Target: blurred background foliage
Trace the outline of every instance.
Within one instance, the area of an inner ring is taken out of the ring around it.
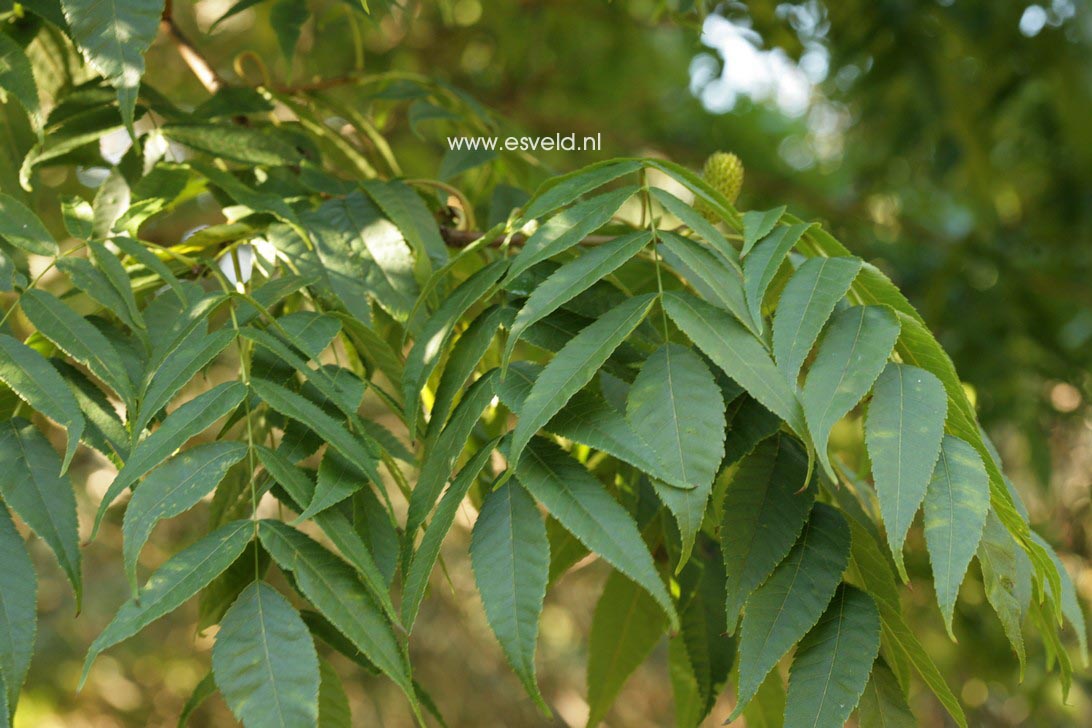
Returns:
[[[469,194],[481,226],[490,218],[491,200],[513,200],[547,176],[613,156],[659,155],[695,168],[715,149],[734,150],[747,166],[740,208],[766,209],[785,202],[800,217],[820,220],[855,252],[883,268],[907,294],[951,353],[1040,533],[1059,548],[1086,604],[1092,600],[1090,481],[1092,477],[1092,204],[1092,10],[1086,0],[992,3],[981,0],[867,0],[701,3],[684,0],[372,2],[369,15],[354,1],[312,0],[291,63],[270,23],[270,3],[255,4],[216,24],[235,4],[230,0],[175,1],[174,19],[228,82],[256,83],[264,73],[273,87],[311,92],[335,118],[366,111],[395,150],[400,172],[411,177],[447,178]],[[105,657],[81,696],[72,692],[83,651],[127,592],[120,573],[107,567],[119,537],[116,512],[112,530],[86,550],[94,597],[78,620],[57,570],[43,564],[41,644],[19,720],[26,726],[171,725],[206,667],[193,656],[194,640],[206,659],[211,641],[188,630],[195,614],[176,615]],[[923,642],[965,703],[971,725],[1092,725],[1092,679],[1079,671],[1067,706],[1038,654],[1031,654],[1022,685],[999,623],[959,617],[985,598],[973,569],[957,608],[956,645],[947,640],[932,601],[921,533],[911,532],[911,588],[905,591]],[[435,636],[414,661],[453,726],[542,724],[489,635],[465,560],[468,518],[447,546],[450,583],[424,604],[421,633]],[[542,690],[558,708],[558,724],[583,724],[583,657],[592,608],[604,575],[595,564],[566,576],[567,586],[548,597],[542,630]],[[445,154],[447,134],[602,134],[599,152],[512,153],[493,159]],[[608,722],[616,726],[668,724],[672,709],[664,648],[628,684]],[[209,98],[163,33],[148,53],[146,87],[191,110]],[[386,726],[407,724],[391,686],[363,675],[346,683],[356,715]],[[396,84],[364,99],[357,84],[314,82],[389,70],[434,77],[466,92],[423,96]],[[0,110],[1,135],[15,143],[0,152],[0,186],[17,191],[22,153],[35,139],[20,108],[11,100]],[[76,174],[44,168],[32,197],[55,201],[58,191],[90,197],[105,175],[90,165]],[[215,206],[196,199],[145,233],[171,243],[196,227],[221,221]],[[0,1],[14,32],[38,33],[40,21]],[[231,718],[217,698],[198,711],[194,724],[221,725]],[[923,698],[914,709],[933,726],[945,724],[938,707]],[[716,726],[729,712],[724,699],[709,721]],[[66,57],[40,36],[33,48]],[[116,131],[102,141],[105,153],[125,135]],[[60,66],[46,85],[74,78]],[[90,509],[102,493],[89,492],[80,507]]]

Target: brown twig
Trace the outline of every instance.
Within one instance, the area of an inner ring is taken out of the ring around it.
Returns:
[[[465,231],[443,226],[439,229],[442,237],[448,246],[458,248],[466,247],[483,237],[483,231]],[[601,235],[591,235],[583,239],[579,244],[585,246],[597,246],[613,240],[617,236]],[[526,241],[526,236],[518,233],[511,237],[509,245],[518,247],[523,245]],[[505,239],[502,234],[488,243],[490,247],[499,247]]]
[[[224,86],[224,80],[205,57],[184,34],[175,22],[172,15],[172,2],[167,0],[161,20],[161,30],[169,36],[176,46],[180,55],[186,64],[210,94],[214,94]]]

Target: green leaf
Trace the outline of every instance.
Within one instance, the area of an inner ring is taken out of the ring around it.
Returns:
[[[858,720],[861,728],[917,728],[919,723],[911,711],[895,676],[887,665],[878,659],[872,668],[871,675],[859,702],[858,709]]]
[[[133,282],[119,258],[102,243],[95,241],[88,241],[88,248],[95,264],[103,274],[122,302],[123,308],[114,312],[131,328],[142,333],[147,329],[133,291]]]
[[[53,552],[75,591],[78,613],[82,599],[81,559],[75,496],[69,478],[60,475],[61,461],[46,438],[30,423],[20,418],[0,422],[0,472],[5,474],[0,480],[0,494],[5,504],[21,518],[31,530],[44,540]]]
[[[636,434],[624,415],[602,397],[585,389],[578,392],[544,427],[548,431],[606,453],[638,468],[643,472],[676,488],[688,489],[692,487],[689,483],[675,478],[658,460],[653,458],[642,438]],[[513,408],[517,415],[519,408]]]
[[[466,384],[489,349],[500,326],[509,326],[515,314],[514,309],[502,306],[494,306],[482,312],[470,323],[453,346],[437,386],[428,426],[428,433],[430,438],[445,425],[458,397],[465,389]]]
[[[866,422],[866,443],[873,470],[875,485],[889,546],[903,580],[907,579],[903,563],[902,548],[907,532],[925,496],[931,479],[938,477],[934,470],[944,434],[944,423],[947,410],[947,397],[942,384],[934,375],[917,367],[892,362],[887,364],[875,384]],[[986,494],[988,500],[988,480]]]
[[[1028,578],[1027,574],[1021,575],[1021,559],[1027,558],[1000,520],[995,511],[991,510],[988,515],[977,552],[987,599],[999,618],[1005,633],[1019,660],[1022,679],[1026,659],[1022,630],[1022,623],[1029,605],[1021,595],[1020,582]]]
[[[741,273],[723,262],[723,258],[692,240],[668,231],[658,231],[657,235],[662,244],[659,251],[674,268],[687,279],[691,286],[707,300],[729,311],[750,331],[757,334],[758,330],[753,323],[747,306]]]
[[[821,462],[832,480],[836,480],[826,451],[832,427],[863,398],[884,368],[899,332],[899,323],[890,309],[880,306],[856,306],[845,309],[833,318],[820,344],[801,393],[801,400],[814,446]]]
[[[1041,584],[1047,584],[1054,593],[1060,589],[1060,578],[1050,556],[1033,538],[1026,518],[1020,513],[999,466],[984,438],[973,407],[968,398],[951,359],[912,309],[906,314],[900,309],[899,317],[902,326],[896,350],[903,361],[931,372],[941,380],[949,397],[946,431],[964,440],[973,446],[982,458],[990,478],[991,508],[1003,525],[1018,541],[1030,559]],[[875,295],[894,300],[901,295],[886,277],[876,270],[872,280],[879,293]],[[862,269],[862,276],[869,271],[867,267]]]
[[[403,394],[410,438],[415,437],[421,391],[446,349],[449,340],[458,321],[467,310],[490,291],[503,274],[508,265],[506,260],[498,260],[477,271],[451,292],[424,325],[407,357],[403,374]]]
[[[719,255],[715,256],[722,266],[726,262],[737,276],[742,298],[742,271],[739,264],[739,253],[716,227],[706,219],[689,204],[684,202],[664,189],[654,187],[650,191],[652,197],[661,203],[668,212],[675,216],[714,249]],[[656,235],[662,236],[669,231],[659,230]]]
[[[741,630],[740,647],[738,701],[731,717],[736,718],[753,697],[767,674],[788,651],[817,623],[833,596],[849,560],[850,532],[841,514],[828,505],[816,503],[796,545],[765,583],[756,590],[747,601]]]
[[[170,558],[151,575],[140,591],[140,597],[131,599],[122,606],[109,624],[92,643],[85,660],[80,682],[81,688],[96,657],[104,651],[136,634],[148,625],[176,609],[206,587],[241,555],[254,534],[254,522],[247,520],[237,520],[206,535]]]
[[[344,198],[329,200],[306,217],[307,226],[315,244],[315,249],[327,268],[327,275],[347,276],[352,279],[351,287],[335,289],[350,313],[356,310],[346,298],[364,291],[398,321],[406,321],[418,294],[418,286],[414,275],[415,263],[412,251],[397,227],[383,216],[379,208],[367,197],[358,191]]]
[[[35,213],[16,199],[4,193],[0,193],[0,237],[15,246],[33,254],[45,256],[57,256],[59,251],[55,240]]]
[[[658,170],[674,179],[694,193],[695,201],[700,201],[706,204],[719,217],[729,222],[734,228],[738,229],[741,223],[739,214],[728,200],[701,177],[690,170],[676,163],[664,160],[646,159],[644,163],[645,167]]]
[[[210,34],[218,28],[221,23],[230,18],[254,6],[264,2],[264,0],[238,0],[212,23],[208,31]]]
[[[601,396],[586,388],[579,391],[545,426],[545,430],[608,454],[678,488],[692,488],[689,483],[675,479],[655,458],[649,456],[648,447],[636,433],[623,414]],[[509,369],[507,378],[500,385],[497,396],[514,414],[519,415],[526,395],[542,370],[541,366],[528,362],[516,362]]]
[[[967,568],[978,547],[989,510],[989,481],[981,458],[971,445],[951,435],[945,435],[924,502],[924,518],[926,543],[933,569],[936,596],[948,633],[953,638],[952,621],[955,602]]]
[[[20,303],[25,314],[38,331],[76,361],[86,366],[127,403],[133,401],[133,387],[119,353],[100,331],[85,319],[52,295],[36,289],[25,291]]]
[[[679,638],[672,638],[668,644],[668,669],[673,695],[675,722],[676,726],[693,728],[700,725],[703,715],[701,714],[702,706],[697,679],[683,640]]]
[[[688,294],[670,291],[664,295],[664,307],[668,314],[684,333],[722,370],[769,410],[783,419],[796,434],[804,438],[807,434],[803,411],[794,391],[778,370],[760,340],[750,333],[730,314]]]
[[[319,717],[319,725],[323,728],[352,728],[352,717],[349,702],[340,678],[333,666],[326,660],[320,658]]]
[[[559,351],[542,371],[525,400],[513,434],[509,455],[509,463],[517,464],[524,448],[534,434],[548,422],[577,391],[587,384],[612,353],[629,335],[645,317],[655,300],[654,293],[633,297],[604,315],[585,328]]]
[[[215,166],[196,159],[187,160],[186,166],[206,179],[211,184],[220,189],[239,204],[258,212],[265,212],[273,215],[290,226],[295,231],[303,231],[298,217],[286,200],[278,194],[262,190],[257,190],[242,181],[232,173],[222,170]]]
[[[360,183],[362,188],[382,211],[399,229],[405,238],[415,250],[419,259],[423,256],[437,264],[441,264],[448,259],[447,249],[432,214],[418,193],[402,182],[396,180],[385,182],[378,180],[365,180]]]
[[[122,533],[125,570],[135,597],[137,593],[136,576],[137,557],[158,521],[181,514],[198,503],[203,497],[214,490],[227,473],[228,469],[246,455],[247,447],[243,442],[219,441],[198,446],[177,454],[157,469],[153,470],[134,491],[123,518]]]
[[[10,94],[22,105],[35,129],[40,129],[41,125],[40,104],[38,90],[31,63],[23,49],[8,33],[0,33],[0,89]],[[13,699],[10,705],[14,705]]]
[[[857,704],[868,682],[873,662],[878,654],[881,628],[878,610],[871,596],[851,586],[841,585],[820,620],[800,642],[791,667],[786,706],[785,728],[844,725]]]
[[[316,433],[335,450],[355,466],[359,468],[376,482],[381,482],[376,468],[377,454],[368,446],[368,442],[349,433],[338,421],[308,399],[277,384],[263,379],[253,378],[250,383],[254,392],[274,410],[305,425]]]
[[[512,325],[504,352],[504,362],[508,360],[521,335],[526,329],[566,303],[632,258],[652,239],[650,231],[640,231],[620,236],[605,244],[594,247],[559,268],[535,288],[517,315]]]
[[[652,454],[675,479],[693,486],[691,490],[683,490],[653,480],[657,494],[672,512],[678,524],[682,538],[682,548],[677,568],[681,569],[688,559],[701,525],[714,480],[724,455],[725,408],[720,389],[706,365],[694,351],[679,345],[669,344],[660,348],[647,359],[629,391],[626,408],[626,417],[639,437],[650,446]]]
[[[64,361],[52,360],[51,362],[62,376],[73,394],[85,419],[85,428],[82,438],[83,442],[94,448],[115,462],[119,461],[129,450],[129,435],[117,412],[105,393],[80,370]]]
[[[782,728],[784,724],[784,716],[786,701],[785,688],[779,671],[773,670],[767,676],[754,697],[744,710],[743,716],[747,723],[748,728]]]
[[[64,196],[61,201],[63,223],[67,232],[74,238],[86,240],[92,237],[93,211],[91,204],[79,197],[73,196]]]
[[[376,603],[360,582],[350,566],[307,536],[281,522],[265,520],[260,522],[259,535],[263,544],[280,567],[293,573],[300,592],[346,637],[374,664],[395,682],[416,705],[414,693],[402,650],[389,623]]]
[[[189,724],[189,720],[193,713],[209,698],[216,693],[217,689],[214,677],[210,670],[201,681],[197,684],[181,710],[177,724],[177,728],[184,728]]]
[[[645,589],[626,578],[620,572],[612,572],[608,578],[594,614],[589,639],[589,652],[587,673],[589,713],[587,724],[589,728],[597,725],[603,720],[625,682],[633,672],[647,657],[664,633],[665,621],[663,613]]]
[[[5,725],[12,725],[12,708],[9,704],[8,693],[9,693],[5,679],[4,674],[0,671],[0,721]]]
[[[400,354],[395,352],[394,348],[373,329],[347,313],[338,312],[334,313],[342,323],[345,333],[353,343],[359,354],[385,375],[396,392],[402,392],[403,361]]]
[[[17,530],[6,508],[0,505],[0,563],[4,564],[0,572],[0,610],[5,626],[0,635],[0,686],[6,693],[6,703],[10,710],[14,710],[32,658],[37,627],[37,577],[23,539]]]
[[[313,497],[302,514],[296,520],[296,524],[311,519],[317,514],[333,506],[349,497],[362,487],[366,487],[367,481],[357,468],[333,451],[326,451],[318,468],[317,480]]]
[[[89,64],[105,77],[116,90],[122,118],[131,130],[140,81],[145,69],[143,55],[157,35],[164,7],[164,0],[111,0],[107,3],[90,0],[61,0],[61,5],[73,39]]]
[[[297,311],[275,319],[277,325],[270,330],[297,348],[311,360],[317,360],[320,354],[330,345],[341,329],[341,321],[334,316],[310,311]]]
[[[771,282],[788,253],[810,226],[805,223],[776,228],[750,251],[743,263],[743,275],[745,292],[751,318],[761,334],[764,328],[762,314],[763,300]]]
[[[325,365],[318,368],[312,368],[305,357],[295,350],[308,345],[295,339],[295,348],[286,344],[280,339],[267,331],[244,326],[238,333],[272,353],[293,371],[304,376],[318,396],[307,398],[320,407],[328,402],[336,407],[357,427],[357,412],[364,393],[365,384],[349,370],[331,365]],[[276,368],[266,371],[256,372],[257,376],[277,376]]]
[[[454,522],[459,507],[471,487],[491,457],[497,441],[495,439],[477,451],[454,479],[441,501],[425,532],[420,545],[414,553],[406,571],[401,616],[407,630],[412,628],[426,591],[429,577],[439,556],[441,545]]]
[[[612,160],[591,165],[575,172],[549,180],[538,189],[525,207],[522,218],[526,220],[542,218],[560,208],[571,203],[585,193],[592,191],[620,177],[638,171],[642,166],[639,160]]]
[[[637,186],[628,186],[619,190],[611,191],[579,203],[554,216],[540,227],[527,239],[519,253],[514,258],[504,282],[507,285],[533,266],[571,248],[610,220],[618,210],[637,190]]]
[[[785,205],[766,211],[746,211],[742,216],[743,234],[744,238],[740,256],[746,256],[757,243],[771,232],[786,210]]]
[[[773,350],[778,366],[792,383],[796,383],[798,375],[814,344],[837,304],[845,295],[861,266],[861,261],[854,258],[812,258],[805,261],[793,275],[782,291],[773,322]]]
[[[721,547],[726,573],[726,608],[728,633],[734,633],[741,608],[756,588],[766,580],[795,544],[811,510],[815,496],[814,489],[805,489],[807,473],[807,457],[797,442],[786,434],[762,441],[739,465],[725,492],[721,528]]]
[[[545,525],[534,501],[518,482],[509,481],[486,497],[473,529],[470,552],[475,577],[489,623],[511,665],[527,691],[545,713],[550,714],[536,682],[535,655],[539,625],[548,579],[550,551]]]
[[[129,207],[131,196],[131,192],[126,179],[116,167],[110,171],[106,179],[99,187],[93,200],[92,235],[97,238],[105,238],[112,232],[116,223]]]
[[[153,360],[145,377],[141,402],[133,429],[137,433],[143,432],[144,428],[197,373],[215,359],[235,338],[234,330],[224,328],[208,334],[196,329],[170,349],[157,361]]]
[[[387,588],[388,581],[376,564],[371,552],[347,517],[337,509],[329,509],[316,515],[314,521],[362,577],[366,585],[392,622],[397,623],[398,619]],[[315,485],[301,470],[278,453],[262,446],[257,446],[257,455],[270,474],[286,491],[293,507],[299,512],[313,497]]]
[[[310,16],[310,12],[306,3],[301,3],[294,0],[276,0],[270,8],[270,23],[276,35],[280,49],[290,68],[303,26]]]
[[[1088,663],[1088,637],[1085,619],[1075,586],[1067,570],[1055,551],[1042,537],[1037,534],[1033,533],[1033,538],[1050,554],[1061,577],[1061,590],[1060,599],[1062,613],[1071,624],[1077,635],[1082,663],[1087,667]]]
[[[85,421],[78,403],[70,389],[49,361],[38,352],[6,334],[0,334],[0,379],[35,410],[47,416],[65,428],[67,440],[66,451],[61,466],[61,473],[66,472],[85,429]]]
[[[246,588],[225,615],[212,650],[212,665],[216,683],[233,714],[247,727],[317,725],[320,676],[317,654],[309,631],[292,605],[272,587],[262,582],[255,582]]]
[[[538,438],[531,442],[517,469],[517,479],[559,522],[583,544],[647,591],[669,617],[673,628],[678,627],[678,616],[633,518],[582,465],[548,440]]]
[[[129,237],[125,236],[116,236],[111,240],[122,251],[134,259],[138,263],[157,275],[172,289],[181,301],[185,301],[185,297],[180,280],[171,272],[170,268],[145,246]]]
[[[713,708],[728,679],[735,657],[735,640],[727,635],[724,607],[725,599],[725,576],[724,565],[712,542],[704,541],[697,552],[701,557],[691,560],[679,575],[681,639],[673,639],[672,644],[680,642],[697,689],[697,704],[693,709],[698,715],[689,725],[697,726]]]
[[[759,443],[778,432],[781,425],[781,420],[749,395],[743,395],[728,405],[727,410],[729,424],[725,450],[725,459],[721,468],[727,467],[737,462],[754,450]]]
[[[459,456],[465,447],[473,430],[478,424],[484,410],[490,405],[495,393],[499,370],[493,369],[470,386],[454,412],[448,425],[429,442],[418,479],[410,498],[406,523],[406,532],[414,535],[436,502],[444,485],[448,480]]]
[[[223,383],[199,395],[172,412],[155,431],[138,443],[101,500],[89,540],[94,540],[107,509],[115,499],[192,438],[235,409],[247,394],[247,387],[238,381]]]
[[[269,568],[271,561],[269,555],[257,540],[252,540],[238,557],[200,592],[198,603],[198,615],[196,628],[199,635],[209,627],[218,624],[245,587],[255,581],[263,579]]]
[[[56,267],[68,276],[74,286],[85,293],[94,301],[100,304],[105,311],[111,312],[118,316],[121,321],[131,328],[136,329],[135,321],[129,317],[129,311],[124,300],[118,293],[104,274],[85,258],[67,257],[58,259]]]
[[[849,522],[852,534],[851,556],[849,573],[853,580],[873,597],[880,611],[886,655],[892,659],[894,665],[911,664],[957,724],[966,728],[967,722],[958,700],[952,692],[935,664],[903,618],[895,574],[878,541],[865,526],[851,518]]]

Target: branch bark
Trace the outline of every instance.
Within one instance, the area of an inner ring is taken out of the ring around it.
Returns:
[[[208,60],[192,43],[185,35],[174,21],[172,13],[172,2],[168,0],[165,4],[164,11],[161,21],[161,29],[175,44],[182,59],[210,94],[214,94],[224,86],[224,81]]]

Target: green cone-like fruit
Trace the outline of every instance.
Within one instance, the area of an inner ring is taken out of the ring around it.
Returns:
[[[742,187],[744,174],[744,168],[740,159],[733,153],[719,151],[708,157],[703,168],[703,179],[711,186],[731,202],[734,203],[738,197]],[[704,216],[711,221],[715,221],[716,216],[703,201],[699,200],[696,209]]]

